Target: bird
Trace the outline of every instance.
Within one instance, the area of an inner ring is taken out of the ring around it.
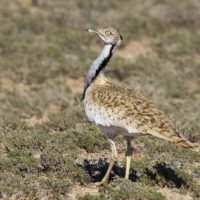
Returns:
[[[129,175],[131,159],[133,153],[132,140],[139,135],[151,135],[172,142],[179,146],[193,150],[198,152],[196,145],[183,137],[178,133],[172,123],[152,102],[152,101],[141,93],[137,91],[122,87],[113,83],[106,78],[104,74],[104,70],[110,60],[120,45],[123,39],[120,33],[114,27],[105,27],[107,28],[93,29],[87,29],[85,30],[98,36],[103,43],[104,46],[99,56],[94,60],[90,66],[85,79],[83,91],[82,102],[87,119],[98,126],[101,132],[110,144],[112,153],[110,162],[105,175],[98,185],[104,185],[108,184],[111,171],[113,166],[117,160],[117,152],[115,142],[114,140],[117,135],[122,135],[126,141],[127,145],[126,153],[126,162],[125,179],[129,180]]]

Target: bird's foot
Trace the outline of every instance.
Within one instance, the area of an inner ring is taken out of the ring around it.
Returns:
[[[104,180],[104,178],[102,181],[98,182],[95,183],[95,186],[103,186],[108,185],[108,180]]]

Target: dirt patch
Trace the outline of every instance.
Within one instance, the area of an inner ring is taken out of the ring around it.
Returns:
[[[40,117],[34,116],[33,117],[26,119],[21,120],[25,122],[30,126],[33,126],[37,124],[41,124],[46,122],[50,119],[48,117],[48,113],[49,112],[45,111],[42,116],[43,117],[38,118]]]
[[[32,14],[36,14],[38,10],[37,6],[42,4],[43,2],[43,0],[42,1],[34,0],[17,0],[18,4],[24,9],[27,11],[28,11]]]
[[[12,79],[0,77],[0,83],[2,88],[9,91],[10,92],[16,92],[21,95],[23,95],[27,94],[28,90],[29,92],[30,86],[27,85],[22,83],[16,83],[11,80]]]
[[[85,160],[94,160],[105,159],[109,159],[111,154],[112,153],[107,150],[102,151],[97,153],[88,153],[83,149],[82,148],[77,161],[79,163],[81,163]]]
[[[93,184],[90,185],[86,186],[88,187],[84,187],[79,185],[74,186],[72,190],[69,192],[68,197],[67,199],[70,200],[77,200],[81,197],[87,194],[88,193],[92,195],[96,195],[97,196],[99,195],[98,188],[98,187]]]
[[[128,45],[123,49],[119,49],[115,54],[123,58],[131,61],[135,61],[139,56],[143,56],[145,57],[152,56],[154,55],[155,57],[155,52],[148,46],[151,40],[147,38],[148,39],[144,39],[141,41],[130,41]]]
[[[23,121],[27,123],[29,126],[33,126],[37,124],[41,124],[46,122],[49,121],[49,115],[52,114],[58,113],[59,109],[59,107],[57,105],[53,104],[49,104],[47,109],[46,109],[41,117],[33,116],[31,118],[23,119]]]
[[[93,195],[97,196],[99,195],[98,186],[94,185],[96,184],[91,184],[86,187],[78,185],[74,186],[72,190],[69,192],[68,197],[69,200],[77,200],[81,197],[87,194],[87,193]],[[179,190],[174,189],[164,188],[159,187],[155,189],[157,190],[156,191],[161,193],[165,196],[167,200],[186,200],[191,200],[193,199],[190,194],[191,193],[181,194],[177,191]]]
[[[14,85],[15,85],[13,81],[11,79],[0,77],[0,83],[2,88],[7,90],[11,92],[14,90]]]
[[[173,200],[171,199],[176,200],[191,200],[193,199],[189,193],[183,194],[181,194],[176,190],[171,189],[167,188],[159,188],[157,191],[162,193],[167,199],[168,200]]]
[[[80,77],[73,78],[71,77],[67,78],[65,83],[67,87],[71,90],[72,94],[74,94],[81,93],[83,89],[83,85],[82,87],[84,81],[84,77],[82,76]]]
[[[196,63],[200,64],[200,55],[196,54],[195,56],[194,54],[194,61],[196,61]]]

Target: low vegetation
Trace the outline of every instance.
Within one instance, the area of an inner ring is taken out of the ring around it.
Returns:
[[[117,138],[117,146],[120,157],[113,169],[109,185],[94,189],[94,184],[101,180],[108,166],[110,147],[97,128],[86,121],[81,102],[81,96],[83,80],[89,65],[99,52],[101,45],[97,39],[84,32],[85,27],[113,26],[119,29],[124,39],[122,46],[109,64],[106,73],[115,82],[123,86],[141,91],[155,102],[169,117],[182,135],[194,142],[200,142],[200,33],[199,25],[200,5],[198,1],[139,0],[126,2],[113,0],[107,2],[72,0],[45,1],[39,0],[17,0],[9,1],[3,0],[0,4],[0,24],[1,28],[0,39],[0,136],[0,199],[41,199],[45,197],[49,199],[110,200],[130,199],[141,200],[161,200],[170,199],[175,195],[180,199],[200,199],[200,154],[176,147],[168,142],[150,137],[140,137],[134,140],[135,151],[131,165],[130,181],[124,180],[124,157],[125,144],[121,137]]]

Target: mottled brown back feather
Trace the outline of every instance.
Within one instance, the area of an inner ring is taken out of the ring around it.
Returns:
[[[88,90],[86,96],[91,96],[87,101],[87,97],[85,102],[97,107],[106,109],[104,114],[105,118],[112,118],[118,125],[121,128],[127,129],[128,127],[132,127],[139,130],[142,134],[149,134],[161,138],[168,140],[180,146],[187,148],[193,148],[194,146],[193,144],[180,136],[176,131],[169,119],[147,98],[142,94],[138,92],[129,89],[125,89],[111,83],[107,81],[97,80],[91,86]]]

